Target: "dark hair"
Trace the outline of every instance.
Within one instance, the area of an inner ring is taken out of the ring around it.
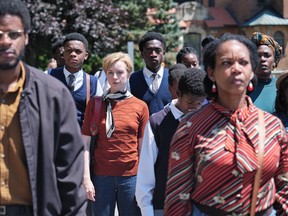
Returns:
[[[182,61],[182,57],[185,55],[190,54],[194,54],[197,58],[199,61],[199,56],[196,50],[192,47],[184,47],[177,53],[176,57],[176,61],[177,63],[181,63]]]
[[[184,74],[184,72],[187,68],[184,64],[180,63],[179,63],[172,65],[169,69],[168,82],[170,87],[171,86],[173,85],[173,81],[179,81],[180,77]]]
[[[58,48],[63,46],[63,43],[64,39],[59,39],[53,43],[51,47],[51,52],[53,55],[56,54],[56,51]]]
[[[21,20],[24,27],[24,31],[27,32],[31,29],[31,19],[29,11],[26,5],[20,0],[0,0],[0,16],[9,15],[7,14],[12,15],[20,17]]]
[[[87,52],[88,50],[88,42],[86,38],[85,39],[84,35],[81,34],[76,32],[72,32],[74,33],[69,33],[65,38],[63,42],[64,47],[65,45],[68,41],[74,40],[81,41],[83,43],[86,50]]]
[[[281,59],[283,51],[283,48],[278,43],[272,36],[266,35],[260,32],[254,32],[251,38],[251,41],[258,47],[262,45],[265,45],[272,49],[274,54],[274,58],[275,68],[277,68],[278,64]]]
[[[212,35],[208,35],[207,37],[202,40],[201,44],[202,48],[205,48],[206,45],[215,40],[215,39]]]
[[[220,37],[207,44],[204,51],[203,58],[204,68],[207,72],[208,68],[215,69],[216,59],[216,55],[221,44],[227,41],[234,40],[235,40],[243,44],[248,48],[250,55],[250,59],[252,67],[252,70],[255,71],[257,67],[258,61],[258,56],[257,49],[256,45],[243,35],[236,35],[229,33],[225,33]],[[213,83],[206,74],[204,81],[205,90],[209,98],[217,97],[215,96],[218,94],[212,93],[212,91],[211,91]],[[255,78],[253,78],[252,82],[255,88],[256,75]]]
[[[287,113],[288,107],[288,103],[285,99],[285,92],[288,87],[288,77],[286,77],[280,82],[279,89],[277,89],[277,93],[275,103],[275,109],[276,113]]]
[[[199,68],[189,68],[185,70],[178,83],[178,89],[181,94],[181,95],[190,93],[194,95],[201,96],[206,96],[204,85],[203,81],[206,74],[204,70]]]
[[[142,53],[144,47],[146,43],[147,42],[153,40],[157,40],[161,42],[163,47],[164,51],[166,51],[166,42],[162,34],[161,34],[157,32],[149,32],[145,33],[142,37],[139,42],[139,48]]]

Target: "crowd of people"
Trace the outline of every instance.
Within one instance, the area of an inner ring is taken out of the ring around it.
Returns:
[[[163,65],[166,49],[166,40],[159,32],[147,32],[140,38],[139,47],[145,66],[134,73],[132,60],[127,53],[119,52],[109,53],[103,60],[102,70],[94,75],[85,72],[82,67],[89,55],[89,44],[84,35],[73,31],[51,45],[52,63],[45,73],[25,63],[22,59],[24,50],[29,41],[29,31],[31,27],[30,15],[26,5],[20,0],[0,0],[0,181],[0,215],[26,216],[37,215],[73,215],[114,216],[116,207],[120,216],[201,216],[252,215],[263,216],[288,215],[288,71],[283,72],[277,79],[272,73],[277,67],[283,53],[282,48],[271,36],[256,31],[250,38],[240,35],[226,33],[218,37],[208,36],[201,43],[203,55],[199,55],[193,47],[183,47],[177,54],[174,65],[168,68]],[[199,64],[203,58],[203,67]]]

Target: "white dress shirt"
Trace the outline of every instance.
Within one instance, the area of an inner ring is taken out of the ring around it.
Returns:
[[[97,77],[100,84],[104,93],[106,91],[110,88],[110,86],[108,82],[107,77],[104,70],[99,70],[101,71],[97,71],[94,76],[96,76]]]
[[[149,124],[149,120],[145,128],[142,145],[138,168],[137,178],[136,185],[136,199],[139,206],[141,210],[142,216],[154,216],[154,211],[152,203],[153,193],[155,186],[155,182],[154,165],[157,159],[158,155],[158,149],[150,123]],[[182,115],[183,117],[183,112],[178,109],[175,105],[178,99],[174,99],[170,104],[168,104],[175,119],[181,120]]]
[[[83,74],[84,72],[82,68],[81,70],[75,73],[73,73],[75,77],[74,91],[78,90],[83,84]],[[101,85],[99,82],[98,78],[97,81],[97,89],[95,95],[98,96],[102,96],[103,92]],[[67,84],[68,82],[68,76],[71,74],[64,66],[63,70],[66,80]],[[87,75],[89,75],[88,73]]]
[[[154,79],[152,76],[153,72],[148,69],[146,68],[148,67],[144,67],[143,71],[144,77],[146,82],[149,87],[149,89],[153,92],[152,88],[152,84]],[[164,68],[162,66],[157,73],[158,74],[157,78],[158,82],[158,87],[160,87],[162,80],[164,72]]]

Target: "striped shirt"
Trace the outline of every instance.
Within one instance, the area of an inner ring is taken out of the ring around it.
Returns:
[[[241,213],[246,214],[250,212],[254,178],[256,171],[259,166],[257,157],[258,147],[258,108],[252,104],[251,99],[247,96],[247,106],[233,112],[231,112],[215,102],[209,104],[198,112],[187,116],[180,124],[174,136],[171,144],[166,192],[166,198],[164,207],[166,216],[184,216],[192,214],[192,200],[203,205],[223,210],[226,212]],[[269,113],[265,112],[265,143],[263,168],[256,209],[257,212],[269,208],[275,202],[277,210],[277,215],[288,215],[288,150],[287,143],[288,137],[280,120]]]

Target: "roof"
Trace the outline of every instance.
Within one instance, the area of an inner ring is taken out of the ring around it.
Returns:
[[[207,27],[223,27],[229,25],[237,25],[236,21],[235,21],[225,8],[221,8],[209,7],[208,9],[209,13],[212,18],[213,19],[205,20]]]
[[[278,25],[288,25],[288,19],[285,19],[280,16],[280,15],[273,11],[268,9],[266,9],[258,14],[254,17],[247,21],[242,24],[242,26],[248,26],[271,25],[277,26]]]

